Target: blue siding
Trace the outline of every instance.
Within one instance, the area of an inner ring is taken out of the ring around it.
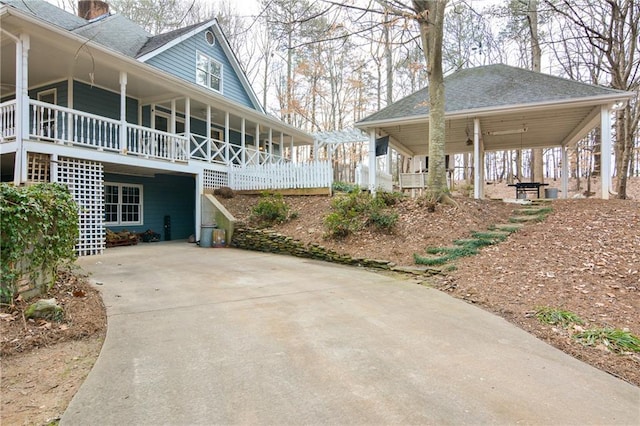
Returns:
[[[118,120],[120,119],[120,94],[102,89],[94,86],[90,86],[81,82],[74,82],[74,109]],[[138,119],[138,112],[137,114],[138,103],[137,99],[127,98],[126,105],[126,119],[128,123],[136,124]]]
[[[160,234],[164,241],[164,217],[168,215],[171,217],[171,240],[186,239],[195,232],[195,178],[191,176],[157,175],[152,178],[111,174],[105,173],[105,182],[139,184],[143,186],[143,225],[135,226],[109,226],[108,228],[114,231],[125,229],[135,232],[143,232],[149,229]]]
[[[38,100],[38,93],[52,89],[56,89],[56,104],[64,107],[68,107],[68,85],[66,80],[63,81],[35,88],[31,88],[28,92],[29,98],[34,100]]]
[[[219,62],[223,65],[223,71],[222,94],[226,97],[249,108],[256,109],[242,85],[239,77],[232,67],[230,62],[217,40],[214,46],[210,46],[206,41],[204,36],[205,30],[174,46],[148,60],[147,63],[192,83],[196,84],[195,76],[196,56],[196,50],[210,57]]]

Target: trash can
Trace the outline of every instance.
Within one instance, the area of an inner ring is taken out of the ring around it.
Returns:
[[[556,188],[545,188],[545,198],[550,199],[557,199],[558,197],[558,189]]]
[[[208,248],[212,247],[213,235],[213,231],[216,226],[214,225],[202,225],[201,227],[200,238],[200,247],[203,247]]]

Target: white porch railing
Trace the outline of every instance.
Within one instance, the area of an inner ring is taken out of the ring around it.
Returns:
[[[155,158],[173,161],[187,161],[189,158],[188,142],[186,136],[169,133],[142,126],[127,124],[127,144],[126,153],[134,154],[148,158]]]
[[[0,142],[15,139],[15,130],[16,132],[15,124],[16,104],[16,100],[12,100],[0,104]]]
[[[319,161],[308,163],[287,163],[275,164],[249,165],[245,167],[234,166],[229,173],[229,186],[236,190],[256,190],[330,187],[332,183],[332,167],[330,161]]]
[[[392,175],[379,170],[376,170],[376,179],[377,189],[390,192],[393,191],[393,179]],[[360,164],[356,167],[355,174],[356,180],[356,184],[362,188],[369,188],[369,170],[368,166]]]
[[[288,160],[267,150],[258,150],[253,146],[236,144],[193,134],[188,137],[183,134],[173,134],[134,124],[35,100],[29,100],[28,128],[31,139],[55,143],[87,147],[102,151],[108,151],[147,158],[184,162],[191,160],[196,160],[228,166],[238,165],[255,166],[277,164],[287,164]],[[17,104],[15,99],[0,104],[0,143],[15,140]]]

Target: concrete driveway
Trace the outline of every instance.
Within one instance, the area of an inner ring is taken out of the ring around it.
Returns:
[[[108,312],[108,333],[98,361],[62,418],[62,425],[158,425],[261,424],[268,425],[335,424],[636,424],[640,423],[640,389],[578,361],[536,339],[502,319],[438,291],[360,269],[283,256],[227,249],[204,249],[181,241],[109,249],[104,256],[82,258],[79,262],[100,285]]]

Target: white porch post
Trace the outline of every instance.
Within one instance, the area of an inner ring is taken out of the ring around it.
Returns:
[[[205,137],[206,137],[208,141],[206,145],[206,157],[208,162],[212,162],[211,153],[211,145],[212,143],[210,139],[211,135],[211,106],[207,104],[206,111],[206,132]]]
[[[284,135],[281,131],[280,136],[280,141],[279,145],[280,149],[280,156],[284,159],[285,159],[285,155],[284,140]],[[290,158],[291,156],[291,151],[290,153]]]
[[[185,120],[184,127],[185,135],[187,139],[187,143],[189,143],[190,139],[191,129],[190,130],[191,112],[191,105],[190,98],[186,96],[185,101]]]
[[[225,142],[224,148],[225,162],[228,166],[229,165],[231,164],[230,157],[230,151],[229,126],[230,118],[228,110],[225,114],[224,135],[224,144]]]
[[[268,145],[269,163],[273,163],[273,129],[269,127]]]
[[[601,108],[601,195],[602,199],[609,199],[609,192],[611,188],[611,156],[612,152],[611,131],[611,116],[609,105],[603,105]]]
[[[563,145],[562,150],[562,169],[561,190],[563,194],[562,198],[566,199],[568,196],[569,169],[569,160],[568,156],[569,152],[567,147]]]
[[[369,190],[371,194],[375,195],[376,189],[376,165],[375,146],[376,138],[375,129],[369,130],[369,150],[368,155],[369,179]]]
[[[387,174],[391,174],[392,172],[392,149],[390,145],[391,144],[389,144],[386,156],[386,165],[385,170]]]
[[[259,137],[260,128],[259,124],[256,124],[255,131],[254,143],[254,147],[256,152],[255,154],[257,157],[256,164],[259,165],[261,164],[260,159],[261,161],[260,148],[259,150],[260,146],[259,147],[260,141],[260,135]]]
[[[244,167],[246,166],[246,122],[244,116],[241,121],[241,166]]]
[[[294,162],[294,153],[293,155],[294,148],[293,135],[290,140],[290,148],[289,146],[290,154],[290,161],[293,162]]]
[[[127,74],[126,72],[121,71],[119,76],[120,90],[120,131],[119,140],[120,144],[119,148],[121,153],[125,153],[127,149],[127,145],[126,110],[126,96]]]
[[[484,149],[482,145],[480,125],[480,122],[478,118],[474,118],[474,199],[482,199],[484,196]]]
[[[173,134],[175,134],[176,130],[176,120],[177,116],[176,111],[176,99],[172,99],[171,102],[171,111],[169,127],[168,131]]]
[[[69,76],[67,80],[67,106],[70,110],[74,108],[74,82],[72,76]],[[73,118],[72,114],[68,114],[67,125],[67,134],[66,136],[69,141],[75,141],[75,130],[73,127]],[[63,143],[61,139],[60,143]]]
[[[27,154],[24,148],[24,140],[28,139],[29,135],[29,108],[28,85],[28,54],[30,47],[30,39],[28,35],[22,34],[17,38],[10,34],[3,31],[5,33],[10,35],[16,41],[16,115],[15,119],[16,131],[16,136],[18,144],[14,165],[14,184],[19,185],[27,180]]]
[[[195,240],[198,241],[200,240],[200,235],[202,219],[202,197],[204,193],[204,171],[200,170],[195,176],[196,180],[195,190],[196,194],[195,207],[195,223],[196,227],[195,232]]]

